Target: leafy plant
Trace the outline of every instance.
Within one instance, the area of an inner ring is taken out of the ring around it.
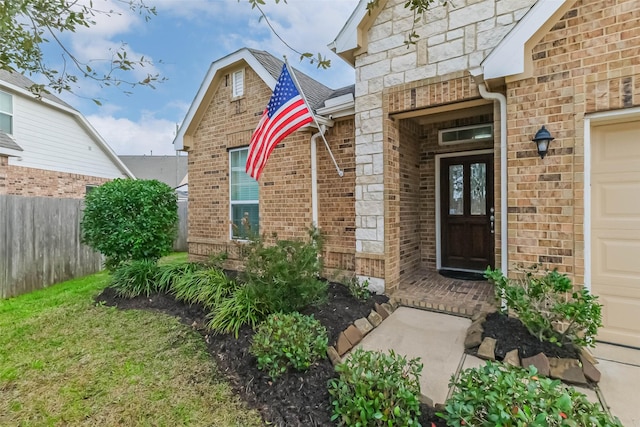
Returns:
[[[211,253],[208,257],[206,264],[207,265],[212,267],[217,268],[222,270],[224,266],[225,261],[228,259],[228,253],[226,252],[219,252],[217,253]]]
[[[105,255],[107,268],[113,270],[125,261],[146,259],[154,261],[171,252],[177,228],[176,227],[178,219],[176,194],[170,186],[156,180],[115,179],[98,187],[86,195],[84,215],[81,223],[83,242]]]
[[[215,268],[196,268],[192,271],[188,271],[176,280],[171,287],[171,292],[177,300],[184,301],[190,304],[198,303],[211,310],[230,296],[237,287],[235,283],[227,278],[226,274],[222,270]]]
[[[183,277],[203,267],[200,265],[202,264],[186,262],[184,263],[170,264],[158,265],[157,283],[159,291],[169,292],[174,284]]]
[[[497,363],[488,362],[484,366],[462,371],[457,381],[453,377],[449,386],[455,387],[454,393],[447,401],[444,412],[437,414],[451,426],[456,427],[465,426],[490,427],[499,426],[510,427],[520,426],[524,427],[583,426],[601,427],[622,426],[619,420],[611,417],[599,408],[598,404],[589,402],[585,395],[557,380],[537,376],[536,367],[530,366],[528,370]]]
[[[365,279],[361,282],[357,276],[353,276],[347,283],[347,286],[351,295],[360,301],[366,301],[371,298],[371,293],[369,290],[369,281]]]
[[[327,283],[319,279],[322,268],[321,260],[318,254],[321,250],[321,240],[317,230],[310,230],[310,239],[307,243],[299,240],[276,240],[274,244],[269,245],[265,244],[264,239],[253,239],[248,246],[243,277],[245,282],[254,289],[254,293],[265,305],[269,313],[283,312],[287,313],[299,310],[311,304],[319,303],[325,300],[327,295]]]
[[[398,355],[391,350],[389,354],[368,351],[358,348],[351,355],[347,361],[335,366],[340,378],[329,381],[329,392],[332,398],[333,411],[332,420],[337,421],[339,426],[420,426],[418,419],[420,413],[418,397],[420,393],[419,376],[423,367],[418,358],[407,361],[405,357]]]
[[[495,284],[496,299],[504,299],[507,309],[513,311],[529,331],[533,335],[540,339],[562,345],[570,343],[579,347],[592,346],[598,329],[602,325],[601,306],[597,301],[597,297],[592,295],[585,289],[573,290],[571,281],[566,275],[558,273],[557,270],[549,271],[540,274],[535,265],[529,268],[522,268],[519,277],[512,279],[504,276],[500,270],[486,269],[485,276]]]
[[[274,379],[281,375],[290,367],[299,371],[306,371],[315,361],[325,357],[328,343],[327,329],[311,316],[303,315],[297,312],[291,313],[275,313],[268,316],[266,320],[259,325],[253,337],[250,351],[257,359],[259,369],[268,371],[269,375]]]
[[[234,290],[231,295],[220,302],[208,316],[210,320],[207,324],[208,328],[217,333],[233,333],[237,339],[240,329],[245,325],[249,325],[252,329],[269,314],[268,308],[261,298],[256,295],[254,286],[244,285]]]
[[[111,285],[119,296],[127,298],[132,298],[141,295],[149,296],[159,290],[157,279],[158,267],[155,260],[136,260],[125,264],[121,264],[119,268],[113,272]]]

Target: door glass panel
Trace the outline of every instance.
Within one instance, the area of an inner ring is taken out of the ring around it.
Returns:
[[[486,215],[486,163],[473,163],[470,168],[470,207],[471,215]]]
[[[463,165],[449,165],[449,215],[464,215],[464,170]]]

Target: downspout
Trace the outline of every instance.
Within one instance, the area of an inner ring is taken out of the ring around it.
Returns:
[[[508,274],[508,230],[507,217],[508,211],[507,202],[508,198],[507,189],[507,125],[506,97],[502,94],[497,92],[491,92],[487,91],[486,86],[484,82],[479,82],[478,86],[480,94],[484,99],[498,100],[500,108],[500,152],[501,202],[501,270],[506,277]]]
[[[312,135],[310,147],[311,151],[311,168],[312,202],[312,221],[313,227],[318,227],[318,220],[319,216],[318,209],[318,200],[317,177],[317,138],[321,137],[326,131],[326,125],[320,125],[319,131]]]

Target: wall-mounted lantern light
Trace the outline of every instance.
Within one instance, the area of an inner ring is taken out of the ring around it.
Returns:
[[[537,147],[538,154],[540,155],[541,159],[544,159],[548,151],[550,142],[555,139],[545,127],[544,124],[537,132],[535,136],[532,141],[536,143]]]

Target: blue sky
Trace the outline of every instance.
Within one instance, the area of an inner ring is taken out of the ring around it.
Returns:
[[[356,6],[358,0],[289,0],[276,5],[274,0],[266,0],[265,12],[281,36],[298,51],[320,52],[330,58],[333,66],[328,70],[318,70],[316,66],[298,62],[298,55],[288,50],[259,18],[259,11],[251,9],[248,0],[146,0],[147,5],[156,7],[158,14],[147,22],[140,16],[125,9],[115,0],[94,0],[94,5],[105,9],[112,8],[121,12],[110,17],[96,16],[96,27],[63,36],[64,44],[81,60],[109,57],[108,51],[126,41],[130,57],[143,57],[153,59],[155,69],[166,81],[157,85],[155,90],[144,87],[135,88],[129,96],[117,88],[101,88],[95,83],[85,79],[79,81],[74,94],[63,94],[59,96],[80,111],[118,154],[147,154],[160,155],[175,154],[172,143],[176,125],[182,121],[211,63],[220,58],[243,47],[250,47],[268,51],[277,56],[287,55],[291,64],[330,87],[335,88],[354,83],[354,70],[326,47],[334,39]],[[45,50],[50,64],[60,66],[60,55],[52,47]],[[96,106],[92,98],[100,99],[102,106]],[[92,62],[93,68],[100,65],[96,62]]]

